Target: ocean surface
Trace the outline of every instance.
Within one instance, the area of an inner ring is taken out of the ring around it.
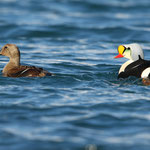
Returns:
[[[9,42],[17,45],[21,52],[21,60],[22,64],[42,67],[46,70],[55,74],[54,76],[41,78],[11,78],[3,77],[0,72],[0,150],[150,150],[150,86],[143,86],[141,79],[134,78],[130,78],[123,80],[118,80],[117,76],[120,65],[124,63],[127,59],[114,59],[113,57],[117,55],[117,48],[119,44],[139,43],[143,47],[145,55],[145,59],[150,59],[150,0],[145,0],[66,0],[0,0],[0,48]],[[8,57],[0,56],[0,71],[8,61]]]

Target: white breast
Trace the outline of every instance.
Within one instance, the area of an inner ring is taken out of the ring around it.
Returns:
[[[125,68],[134,61],[132,60],[128,60],[128,61],[124,63],[121,67],[119,71],[119,73],[124,72]]]

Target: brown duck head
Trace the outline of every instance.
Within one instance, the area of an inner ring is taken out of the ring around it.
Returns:
[[[14,44],[7,44],[3,46],[0,52],[0,55],[6,56],[10,58],[11,59],[16,59],[20,58],[20,52],[18,47]]]

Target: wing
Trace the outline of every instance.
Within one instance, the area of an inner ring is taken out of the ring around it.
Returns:
[[[130,76],[134,76],[140,78],[142,73],[146,68],[150,67],[150,61],[142,60],[144,59],[140,59],[136,61],[127,66],[124,72],[121,72],[118,76],[118,78],[126,78]]]
[[[32,66],[21,66],[18,68],[14,68],[10,70],[9,71],[7,74],[8,77],[43,77],[47,75],[50,75],[48,76],[52,75],[52,74],[46,71],[41,68],[39,68]]]

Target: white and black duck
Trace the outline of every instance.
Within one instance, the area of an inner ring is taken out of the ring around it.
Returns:
[[[144,54],[142,49],[140,45],[136,43],[132,43],[134,44],[120,45],[118,48],[118,52],[119,54],[115,57],[113,58],[119,58],[124,57],[128,59],[130,59],[122,65],[119,71],[118,78],[128,78],[129,76],[133,76],[144,79],[150,79],[150,61],[146,60],[144,60]]]

